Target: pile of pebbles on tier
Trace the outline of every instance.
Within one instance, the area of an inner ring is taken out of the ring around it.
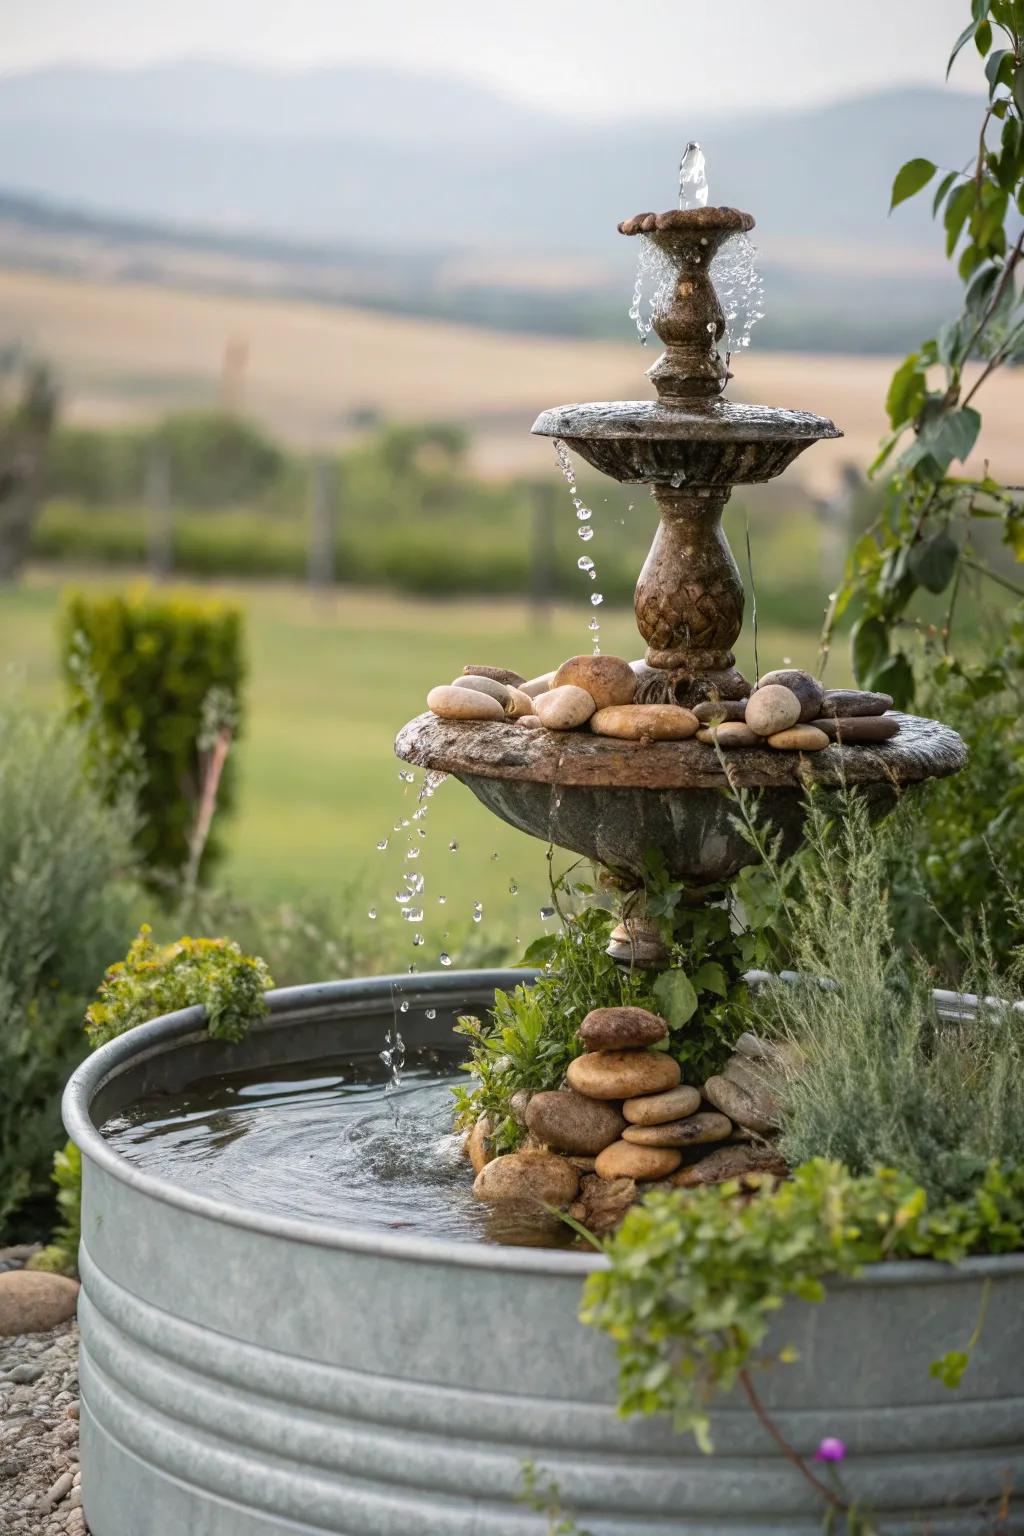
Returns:
[[[780,1115],[770,1084],[773,1073],[785,1070],[784,1049],[744,1033],[727,1065],[699,1089],[682,1083],[679,1065],[661,1048],[669,1035],[666,1020],[642,1008],[625,1006],[591,1010],[579,1029],[585,1052],[570,1062],[564,1087],[517,1098],[512,1107],[528,1133],[524,1148],[496,1157],[490,1143],[491,1123],[483,1116],[467,1136],[466,1151],[475,1172],[474,1195],[486,1204],[520,1203],[559,1206],[600,1236],[612,1229],[647,1186],[691,1188],[738,1178],[742,1183],[786,1177],[788,1170],[772,1141]]]
[[[35,1250],[28,1248],[0,1249],[0,1531],[5,1536],[86,1536],[88,1529],[81,1503],[78,1440],[79,1431],[78,1332],[74,1319],[78,1285],[60,1276],[28,1270],[23,1265]]]
[[[900,730],[889,695],[856,690],[827,690],[810,673],[793,667],[765,673],[747,698],[735,701],[708,700],[691,709],[669,704],[635,704],[638,664],[608,655],[580,656],[568,659],[556,671],[528,680],[515,671],[499,667],[469,666],[451,684],[434,687],[427,696],[428,708],[440,718],[463,721],[512,721],[523,727],[563,732],[586,728],[596,735],[638,741],[695,739],[724,750],[767,746],[780,751],[820,751],[836,740],[844,744],[874,744],[890,739]]]

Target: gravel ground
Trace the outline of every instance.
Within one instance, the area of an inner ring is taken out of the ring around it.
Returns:
[[[85,1536],[87,1528],[81,1506],[78,1440],[78,1328],[71,1320],[46,1333],[0,1339],[0,1533],[4,1536]]]

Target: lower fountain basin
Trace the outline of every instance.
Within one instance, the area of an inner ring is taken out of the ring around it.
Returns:
[[[767,747],[722,754],[697,741],[629,743],[580,732],[557,733],[508,723],[446,721],[427,713],[408,723],[398,735],[395,751],[404,760],[457,777],[494,813],[518,829],[636,878],[643,875],[645,851],[660,849],[670,876],[699,885],[714,885],[729,879],[757,857],[736,826],[737,807],[731,788],[757,789],[759,813],[770,832],[780,837],[783,857],[800,846],[808,785],[833,791],[856,784],[881,815],[908,785],[958,772],[966,763],[966,748],[957,733],[938,722],[901,714],[899,735],[875,746],[834,745],[816,753],[779,752]]]
[[[616,1417],[614,1352],[606,1337],[577,1323],[581,1282],[603,1260],[597,1255],[438,1240],[337,1222],[303,1220],[210,1198],[147,1173],[116,1153],[96,1128],[143,1095],[179,1091],[194,1078],[379,1048],[401,993],[411,1005],[401,1024],[409,1045],[451,1050],[453,1015],[485,1007],[494,989],[524,980],[522,970],[345,981],[270,993],[270,1015],[239,1045],[209,1039],[195,1007],[141,1026],[95,1052],[74,1074],[64,1099],[65,1124],[83,1153],[81,1428],[84,1507],[94,1536],[539,1536],[544,1519],[520,1502],[524,1460],[557,1482],[563,1504],[593,1536],[773,1536],[820,1531],[821,1504],[779,1452],[741,1399],[729,1399],[712,1416],[717,1455],[708,1458],[662,1423]],[[766,1403],[786,1437],[807,1455],[830,1433],[848,1442],[848,1485],[876,1511],[887,1536],[911,1536],[926,1520],[935,1536],[977,1536],[978,1506],[1024,1476],[1024,1397],[1015,1342],[1024,1300],[1024,1257],[971,1260],[954,1269],[927,1262],[882,1265],[832,1287],[823,1306],[793,1305],[781,1314],[769,1345],[795,1344],[799,1362],[758,1378]],[[987,1320],[961,1388],[953,1394],[928,1375],[929,1362],[968,1339],[989,1283]],[[1024,1508],[1014,1503],[1005,1530],[1024,1532]]]

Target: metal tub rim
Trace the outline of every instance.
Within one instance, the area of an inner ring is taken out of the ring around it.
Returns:
[[[409,1236],[311,1220],[271,1215],[182,1188],[138,1168],[113,1151],[92,1120],[90,1108],[99,1090],[136,1061],[202,1037],[206,1012],[199,1004],[148,1020],[95,1050],[80,1065],[67,1082],[61,1106],[65,1130],[84,1156],[114,1178],[152,1200],[211,1221],[294,1242],[409,1261],[528,1274],[583,1276],[609,1266],[603,1255]],[[255,1030],[270,1028],[275,1020],[306,1020],[348,1004],[351,1009],[402,994],[412,1005],[461,986],[467,992],[485,992],[528,979],[537,973],[524,968],[440,972],[358,978],[275,989],[267,992],[268,1016]],[[954,1266],[931,1260],[902,1260],[866,1266],[854,1279],[830,1281],[830,1288],[964,1282],[1024,1272],[1024,1253],[966,1258]],[[937,1002],[952,998],[946,993],[936,995]]]

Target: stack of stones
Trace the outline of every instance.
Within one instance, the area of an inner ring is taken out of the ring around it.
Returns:
[[[450,684],[436,687],[427,695],[428,708],[440,718],[464,721],[510,721],[527,728],[564,732],[584,728],[600,736],[639,741],[695,739],[723,750],[767,746],[780,751],[818,751],[837,741],[844,744],[879,743],[897,734],[899,727],[889,695],[853,690],[828,690],[808,672],[790,667],[766,674],[745,700],[710,700],[689,709],[673,704],[635,704],[638,665],[615,656],[573,656],[556,671],[531,679],[502,667],[470,666]]]
[[[765,1175],[782,1178],[787,1170],[770,1140],[778,1124],[778,1111],[767,1084],[768,1048],[749,1034],[742,1037],[728,1065],[700,1089],[682,1083],[679,1065],[661,1048],[669,1035],[664,1019],[638,1006],[593,1009],[579,1028],[585,1051],[569,1065],[564,1087],[536,1094],[517,1106],[529,1134],[526,1148],[494,1159],[488,1144],[489,1125],[482,1119],[468,1138],[468,1151],[477,1175],[473,1193],[486,1203],[539,1201],[564,1208],[599,1234],[611,1229],[646,1186],[688,1187]]]

